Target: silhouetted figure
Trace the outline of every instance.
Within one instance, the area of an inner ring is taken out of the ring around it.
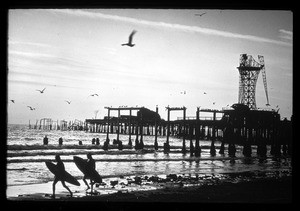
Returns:
[[[211,142],[210,152],[211,156],[215,156],[216,155],[216,151],[214,143],[214,141]]]
[[[106,140],[103,145],[102,149],[106,151],[108,150],[109,140]]]
[[[132,41],[134,34],[138,31],[134,30],[133,30],[129,37],[128,43],[120,44],[123,46],[128,45],[126,46],[132,47],[136,45],[132,43]]]
[[[58,181],[62,181],[61,182],[64,188],[66,188],[69,192],[71,197],[72,197],[72,193],[70,189],[66,186],[63,176],[65,172],[65,168],[63,162],[62,163],[61,159],[59,155],[57,155],[56,154],[55,159],[57,163],[58,164],[56,164],[58,168],[59,174],[56,174],[58,175],[54,177],[54,181],[52,186],[53,192],[53,193],[52,197],[55,198],[55,186]]]
[[[119,140],[115,139],[113,139],[113,144],[115,145],[119,143]]]
[[[163,149],[164,147],[164,153],[168,153],[170,150],[170,145],[168,143],[164,143]]]
[[[92,157],[91,153],[88,153],[87,156],[88,160],[87,161],[87,165],[90,167],[88,168],[95,169],[96,165],[95,166],[95,161]],[[87,186],[88,187],[87,190],[90,189],[90,188],[86,180],[86,179],[90,179],[91,189],[91,193],[93,189],[94,180],[93,182],[92,179],[88,177],[85,175],[84,174],[83,180],[84,182]]]
[[[136,139],[135,142],[135,150],[139,150],[140,148],[138,139]]]
[[[224,142],[222,141],[219,152],[219,154],[224,154],[225,146]]]
[[[81,140],[80,142],[79,140],[79,145],[83,145]]]
[[[96,138],[96,145],[100,145],[100,141],[99,138]]]
[[[95,142],[95,138],[92,139],[92,143],[94,146]]]
[[[59,141],[59,145],[62,145],[63,144],[63,140],[61,136],[58,141]]]
[[[123,149],[123,146],[122,141],[119,141],[118,144],[118,149],[121,150]]]
[[[45,136],[43,140],[43,143],[44,145],[48,145],[48,139],[46,135]]]
[[[228,153],[230,157],[235,157],[236,150],[235,145],[236,144],[229,144],[228,149]]]

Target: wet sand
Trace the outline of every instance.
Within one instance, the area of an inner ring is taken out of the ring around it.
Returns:
[[[100,190],[98,195],[87,195],[83,183],[78,190],[78,188],[74,186],[70,186],[71,190],[75,190],[73,197],[69,197],[67,191],[57,185],[57,193],[55,199],[51,199],[52,183],[42,184],[35,184],[27,186],[28,190],[30,189],[33,192],[29,194],[22,194],[16,197],[9,197],[8,200],[12,203],[16,201],[20,202],[25,201],[31,201],[36,202],[43,201],[54,202],[52,201],[61,202],[92,202],[115,203],[115,202],[130,203],[144,202],[191,203],[262,203],[267,204],[280,203],[292,203],[292,176],[275,177],[267,178],[259,178],[248,180],[247,177],[243,177],[244,179],[237,182],[236,178],[241,176],[236,174],[234,179],[227,180],[229,179],[220,180],[216,178],[210,178],[205,182],[198,186],[195,182],[192,186],[191,181],[182,185],[182,180],[179,184],[178,181],[165,182],[156,186],[151,190],[152,185],[134,185],[132,191],[128,191],[128,187],[125,192],[123,188],[103,188],[107,191],[103,195],[100,188],[95,190]]]

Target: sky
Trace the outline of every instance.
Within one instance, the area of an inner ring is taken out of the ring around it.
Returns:
[[[51,118],[55,120],[83,120],[93,118],[102,118],[107,115],[106,106],[113,107],[126,106],[130,107],[143,106],[154,111],[158,105],[160,117],[167,119],[166,106],[175,107],[186,107],[187,116],[196,116],[196,107],[214,109],[220,109],[238,102],[239,80],[238,66],[240,54],[250,54],[258,62],[258,55],[264,56],[270,108],[279,109],[280,116],[290,118],[293,112],[293,67],[293,15],[291,11],[277,10],[249,10],[175,9],[10,9],[8,15],[8,64],[7,79],[8,83],[7,108],[8,124],[27,124],[43,118]],[[256,87],[256,106],[265,110],[267,102],[261,72]],[[133,38],[134,47],[120,45],[128,42],[129,35],[133,30],[137,31]],[[182,116],[182,112],[175,111],[171,113],[171,120]],[[121,115],[129,115],[128,111],[122,111]],[[46,88],[43,94],[37,91]],[[110,114],[117,117],[117,111]],[[28,106],[35,107],[31,111]],[[70,105],[65,101],[71,101]],[[96,93],[99,95],[89,96]]]

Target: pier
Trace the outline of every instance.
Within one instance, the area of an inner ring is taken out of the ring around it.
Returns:
[[[107,116],[102,119],[85,119],[86,131],[96,133],[106,133],[106,142],[109,143],[109,134],[117,134],[117,143],[119,140],[119,134],[129,135],[128,145],[132,146],[131,136],[135,136],[135,149],[143,149],[143,136],[154,136],[153,149],[158,150],[157,136],[161,136],[166,137],[166,141],[163,146],[164,152],[168,153],[170,149],[169,137],[173,135],[182,139],[182,154],[187,152],[185,140],[190,139],[190,144],[189,151],[191,155],[200,156],[201,152],[201,147],[198,140],[212,140],[210,154],[215,156],[216,152],[214,144],[215,139],[222,143],[219,153],[224,155],[224,147],[228,144],[228,153],[234,157],[236,149],[236,145],[243,145],[243,154],[249,158],[251,155],[251,145],[257,145],[257,154],[262,157],[266,156],[266,145],[271,145],[271,155],[291,154],[292,140],[292,120],[281,120],[279,114],[273,110],[250,110],[247,106],[240,104],[235,104],[230,108],[219,110],[197,108],[196,117],[186,117],[186,107],[166,107],[167,112],[167,121],[161,119],[158,113],[158,106],[154,112],[144,107],[133,107],[119,108],[105,107],[108,112]],[[170,112],[178,110],[183,112],[183,117],[176,120],[170,120]],[[209,113],[213,117],[201,117],[202,113]],[[117,111],[117,117],[111,117],[111,111]],[[129,115],[121,115],[121,111],[129,111]],[[133,109],[138,111],[136,116],[132,115]],[[216,116],[221,113],[221,117]]]

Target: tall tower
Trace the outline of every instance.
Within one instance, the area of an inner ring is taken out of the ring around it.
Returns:
[[[264,86],[267,99],[267,104],[265,105],[269,105],[267,89],[266,74],[265,69],[264,60],[263,56],[258,56],[258,58],[259,62],[256,62],[251,55],[244,54],[240,54],[240,66],[238,67],[237,68],[240,74],[239,81],[239,93],[238,102],[242,104],[246,105],[251,109],[256,109],[256,102],[255,97],[256,85],[259,74],[262,69]]]

